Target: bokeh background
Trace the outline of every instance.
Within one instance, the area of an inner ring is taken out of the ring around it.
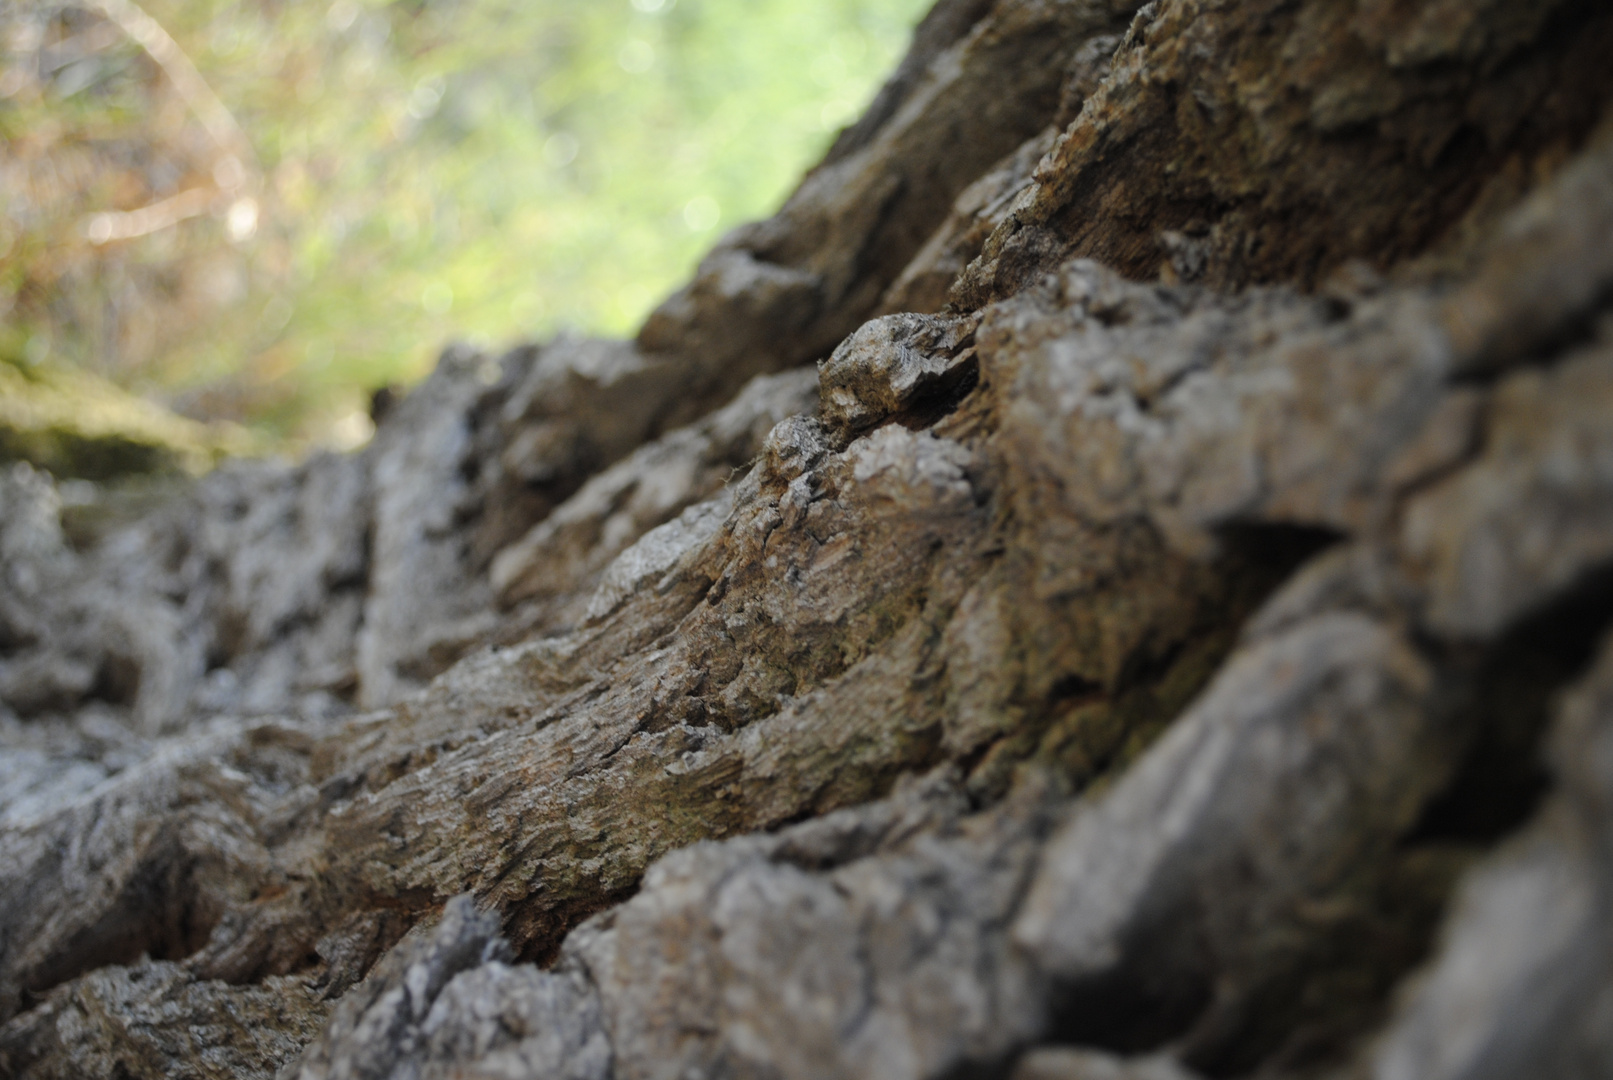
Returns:
[[[0,0],[0,415],[83,422],[101,412],[123,424],[173,425],[137,397],[197,422],[173,434],[242,450],[354,445],[367,437],[370,390],[421,378],[449,339],[493,346],[562,330],[627,335],[726,228],[772,212],[841,127],[854,119],[897,60],[927,0],[139,0],[82,0],[78,4]]]

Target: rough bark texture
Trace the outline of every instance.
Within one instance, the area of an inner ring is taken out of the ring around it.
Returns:
[[[494,357],[453,349],[355,456],[230,465],[179,488],[73,497],[25,465],[0,475],[0,1074],[46,1077],[1080,1078],[1305,1077],[1444,1080],[1613,1076],[1613,67],[1613,16],[1595,2],[1283,2],[941,2],[887,89],[774,219],[731,234],[630,343],[564,339]]]

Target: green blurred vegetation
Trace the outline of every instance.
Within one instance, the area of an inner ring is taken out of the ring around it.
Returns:
[[[361,438],[367,390],[424,375],[445,339],[502,342],[570,329],[627,334],[727,227],[771,212],[892,68],[927,0],[140,0],[83,0],[78,4],[4,0],[0,16],[0,364],[35,373],[59,369],[152,396],[197,419],[239,421],[272,440],[340,442]]]

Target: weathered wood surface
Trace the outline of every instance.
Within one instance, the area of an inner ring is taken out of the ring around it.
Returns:
[[[16,1076],[1158,1078],[1260,1076],[1464,1079],[1613,1076],[1613,171],[1613,14],[1595,2],[941,2],[888,88],[775,218],[731,235],[632,342],[561,340],[492,357],[452,349],[358,455],[230,466],[164,499],[63,506],[50,478],[18,466],[0,477],[0,1072]]]

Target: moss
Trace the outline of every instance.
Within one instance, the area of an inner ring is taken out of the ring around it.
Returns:
[[[1231,531],[1222,536],[1226,550],[1218,562],[1173,575],[1158,574],[1194,598],[1173,610],[1162,602],[1151,609],[1168,613],[1158,619],[1159,634],[1132,629],[1122,635],[1133,642],[1112,690],[1072,674],[1056,681],[1045,701],[1023,703],[1010,731],[984,751],[969,773],[970,796],[983,803],[1002,797],[1022,770],[1052,770],[1073,792],[1098,791],[1123,772],[1204,689],[1234,647],[1245,621],[1300,564],[1334,539],[1325,531],[1265,526]],[[1087,600],[1077,609],[1081,625],[1094,626],[1111,613],[1150,609],[1136,600],[1144,579],[1135,576],[1103,597]],[[1082,661],[1100,648],[1077,636],[1048,668],[1067,672],[1093,668]]]
[[[174,414],[86,373],[54,368],[23,369],[0,362],[0,461],[26,461],[59,477],[102,481],[137,475],[203,472],[227,455],[252,453],[260,447],[243,429],[218,424],[202,424]]]

